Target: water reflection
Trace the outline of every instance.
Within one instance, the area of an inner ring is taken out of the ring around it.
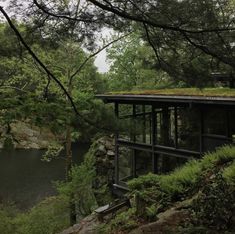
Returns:
[[[40,161],[42,155],[44,151],[42,150],[10,150],[12,151],[0,150],[0,202],[5,202],[12,201],[21,209],[25,209],[29,208],[46,197],[55,194],[55,189],[53,188],[52,181],[63,180],[65,175],[65,161],[62,159],[53,160],[53,161],[49,163]],[[73,159],[75,163],[80,163],[83,159],[84,155],[87,151],[90,145],[84,144],[73,144]]]

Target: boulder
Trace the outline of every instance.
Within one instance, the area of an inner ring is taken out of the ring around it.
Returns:
[[[55,135],[48,129],[44,128],[40,128],[36,126],[29,124],[31,123],[20,121],[15,121],[10,124],[10,133],[6,134],[6,132],[7,128],[3,126],[0,127],[0,134],[2,139],[1,140],[0,148],[3,148],[4,144],[3,143],[9,134],[12,137],[13,141],[14,148],[23,149],[43,149],[48,148],[52,141],[53,142],[57,141],[57,139]]]

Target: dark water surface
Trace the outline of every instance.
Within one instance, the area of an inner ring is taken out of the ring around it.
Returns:
[[[27,209],[31,207],[35,204],[40,201],[47,196],[54,195],[56,192],[53,186],[52,181],[63,180],[65,176],[65,161],[62,159],[57,159],[50,162],[42,162],[41,157],[44,151],[42,150],[10,150],[12,151],[0,150],[0,202],[6,203],[7,202],[14,202],[17,207],[21,209]],[[83,160],[84,156],[90,146],[86,144],[73,144],[73,159],[75,163],[79,163]]]

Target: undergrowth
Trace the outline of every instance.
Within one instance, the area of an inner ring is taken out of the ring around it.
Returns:
[[[192,160],[188,162],[182,167],[177,169],[171,173],[166,175],[156,175],[151,173],[134,179],[129,182],[128,185],[131,191],[129,195],[132,200],[134,200],[135,214],[131,216],[126,212],[118,216],[108,225],[113,228],[119,224],[120,217],[128,217],[128,223],[134,222],[139,223],[136,220],[143,218],[148,222],[156,220],[157,215],[161,212],[172,206],[174,203],[191,198],[197,194],[204,194],[203,198],[198,195],[197,206],[194,211],[197,218],[203,221],[198,223],[198,227],[202,224],[201,230],[204,230],[204,226],[210,226],[209,223],[213,225],[216,223],[220,224],[222,229],[228,227],[231,216],[231,210],[229,207],[229,201],[235,203],[235,198],[229,194],[233,194],[235,182],[235,146],[224,146],[214,152],[206,154],[201,160]],[[212,201],[208,205],[206,201],[213,197]],[[212,212],[211,209],[215,206],[219,207]],[[221,220],[219,219],[220,213],[224,216]],[[220,180],[216,180],[218,176],[216,175],[221,175]],[[211,220],[206,223],[205,219]]]

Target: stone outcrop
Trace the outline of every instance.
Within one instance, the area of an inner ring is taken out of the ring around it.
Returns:
[[[61,234],[96,234],[97,232],[97,227],[99,223],[99,222],[95,214],[92,214],[88,216],[80,221],[79,224],[75,224],[75,225],[67,229],[60,233]]]
[[[98,146],[94,149],[95,161],[96,159],[95,164],[97,177],[95,185],[96,188],[100,188],[105,185],[110,186],[113,184],[114,180],[114,167],[115,147],[114,138],[111,136],[106,136],[97,140],[96,145]]]
[[[4,148],[4,143],[6,143],[6,140],[11,142],[14,148],[19,149],[44,149],[48,147],[51,143],[56,141],[56,137],[49,129],[45,128],[40,128],[31,124],[27,122],[17,121],[10,123],[9,127],[1,126],[0,129],[0,148]]]
[[[182,202],[180,202],[173,207],[157,215],[157,221],[143,225],[131,231],[130,234],[154,234],[158,233],[159,234],[172,233],[182,224],[189,221],[191,216],[191,211],[189,208],[191,203],[193,199],[189,199]]]

